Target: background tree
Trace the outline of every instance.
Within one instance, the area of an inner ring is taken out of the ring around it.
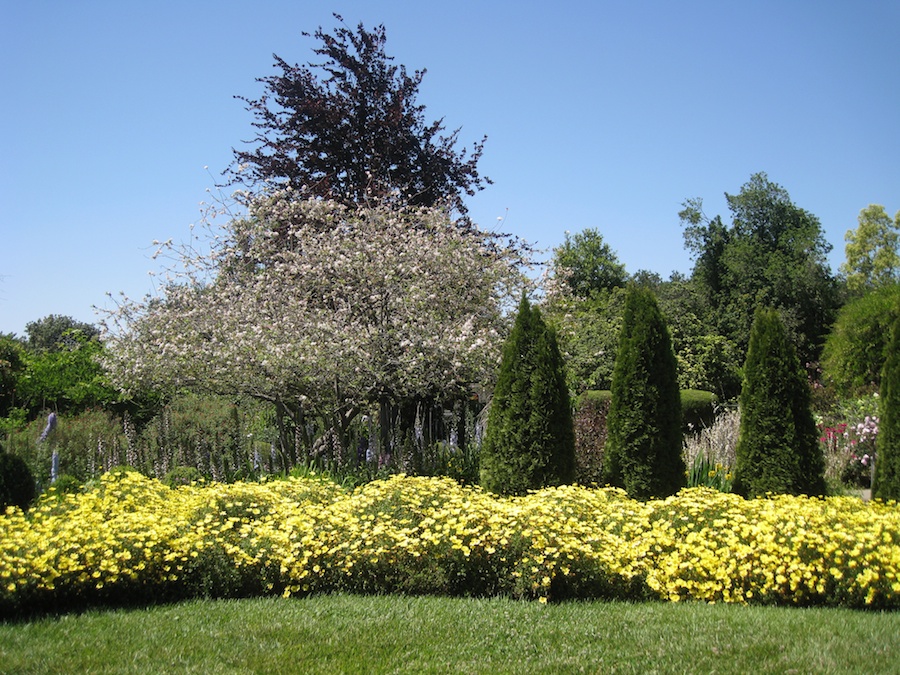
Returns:
[[[720,334],[710,320],[710,314],[702,288],[695,279],[674,273],[665,281],[657,274],[639,270],[632,278],[633,283],[652,292],[669,328],[678,367],[678,381],[681,389],[695,389],[714,392],[723,402],[733,398],[740,392],[740,351],[732,340]]]
[[[883,206],[873,204],[860,211],[858,218],[858,227],[854,230],[848,230],[845,235],[845,254],[846,260],[839,269],[846,276],[847,289],[857,294],[883,286],[897,283],[900,279],[900,210],[892,221]]]
[[[876,442],[877,451],[872,496],[878,498],[900,500],[900,317],[892,327],[890,342],[881,382],[880,398],[881,402],[881,414],[879,422],[879,431]]]
[[[257,79],[266,86],[260,99],[241,98],[255,118],[256,136],[247,150],[234,150],[235,161],[229,172],[232,181],[256,186],[274,182],[348,204],[360,205],[398,194],[403,202],[415,206],[433,206],[444,202],[464,216],[467,212],[461,195],[471,195],[491,181],[479,175],[477,167],[486,138],[473,146],[471,154],[455,149],[460,129],[445,136],[442,118],[426,124],[424,109],[416,100],[425,69],[409,75],[404,66],[395,66],[385,51],[386,33],[383,24],[370,31],[360,23],[354,32],[335,14],[341,25],[331,34],[319,28],[313,36],[321,45],[312,51],[324,61],[292,66],[275,55],[275,64],[281,74]]]
[[[575,471],[575,455],[572,410],[565,378],[563,361],[556,342],[555,332],[545,324],[537,307],[533,309],[523,293],[513,328],[503,348],[503,355],[496,386],[493,395],[481,452],[481,483],[486,489],[502,494],[523,494],[531,489],[571,482]]]
[[[69,316],[51,314],[38,320],[27,323],[25,329],[27,347],[33,351],[57,351],[78,346],[80,338],[89,339],[99,337],[100,331],[98,327],[92,324],[77,321]]]
[[[24,344],[12,334],[2,334],[0,338],[0,418],[7,416],[12,408],[19,404],[17,388],[18,382],[26,367]]]
[[[771,306],[779,310],[796,345],[802,362],[816,361],[838,305],[837,285],[830,271],[826,257],[831,247],[826,241],[818,219],[812,214],[796,206],[785,189],[769,180],[764,172],[752,176],[736,195],[725,195],[732,218],[730,227],[724,225],[720,217],[708,218],[703,214],[701,199],[687,200],[680,214],[685,230],[685,241],[696,262],[692,275],[707,299],[708,313],[706,320],[743,352],[747,349],[754,307]]]
[[[552,273],[558,278],[558,283],[566,284],[573,295],[587,299],[594,293],[626,286],[627,276],[624,265],[620,263],[617,256],[610,246],[606,243],[598,230],[592,228],[588,228],[572,236],[566,231],[563,244],[554,249],[551,264]]]
[[[737,446],[734,489],[737,493],[750,496],[787,493],[823,494],[825,489],[824,474],[825,467],[815,422],[810,408],[810,392],[805,372],[801,367],[793,344],[777,311],[771,307],[756,311],[744,371],[744,379],[740,402],[741,419]]]
[[[522,289],[519,252],[496,247],[490,234],[451,226],[447,213],[439,209],[396,209],[384,206],[356,210],[316,197],[302,199],[288,191],[257,197],[248,215],[212,232],[210,253],[194,259],[191,249],[170,251],[183,257],[183,276],[165,288],[162,297],[124,304],[104,321],[109,334],[107,364],[116,383],[123,388],[181,387],[221,394],[239,393],[272,402],[304,430],[307,415],[318,418],[345,443],[348,425],[371,404],[398,404],[417,399],[450,400],[491,384],[499,356],[499,339],[505,332],[503,306]]]
[[[572,236],[566,232],[564,244],[554,249],[544,282],[545,295],[542,304],[542,314],[557,332],[560,347],[567,364],[566,372],[570,389],[578,394],[586,390],[609,389],[625,296],[624,289],[628,277],[625,268],[597,230],[589,228]]]
[[[880,386],[882,372],[887,356],[894,323],[900,316],[900,284],[893,284],[869,291],[862,296],[849,301],[839,311],[831,332],[826,339],[821,362],[826,381],[835,387],[838,393],[851,395],[863,389]]]
[[[608,431],[604,462],[604,480],[615,486],[623,487],[633,498],[643,499],[673,495],[685,483],[685,467],[682,457],[682,420],[680,394],[677,377],[677,367],[669,333],[653,294],[645,288],[631,287],[627,296],[612,382],[612,398],[607,419]]]
[[[65,340],[75,340],[70,346],[54,351],[30,351],[25,354],[25,370],[19,379],[17,389],[18,404],[28,410],[32,417],[47,409],[63,413],[75,413],[83,411],[90,407],[116,403],[119,399],[117,390],[108,382],[99,361],[105,348],[98,338],[87,338],[81,333],[66,333]]]

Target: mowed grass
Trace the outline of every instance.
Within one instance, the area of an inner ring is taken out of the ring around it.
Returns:
[[[428,597],[329,595],[299,599],[199,600],[140,609],[104,610],[0,624],[0,673],[527,673],[863,673],[900,672],[900,613],[870,612],[830,608],[807,609],[685,603],[578,602],[554,604],[498,599],[475,600]]]

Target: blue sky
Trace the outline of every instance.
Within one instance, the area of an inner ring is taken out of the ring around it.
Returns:
[[[167,1],[3,0],[0,27],[0,204],[0,332],[24,333],[25,323],[54,313],[94,323],[93,305],[108,306],[107,291],[139,298],[152,289],[151,241],[186,238],[209,188],[231,161],[231,149],[252,135],[251,116],[233,95],[258,96],[262,90],[255,78],[273,74],[273,52],[292,63],[309,62],[315,42],[300,33],[335,26],[331,11],[341,13],[349,25],[387,26],[387,51],[410,70],[428,68],[419,96],[430,119],[442,117],[466,145],[489,135],[480,169],[496,183],[469,201],[471,216],[486,228],[506,216],[505,229],[548,249],[559,244],[567,231],[598,228],[629,271],[691,272],[677,214],[685,198],[703,197],[707,213],[727,215],[723,193],[734,193],[759,170],[787,189],[796,204],[818,216],[831,245],[834,270],[843,261],[844,234],[867,204],[880,203],[893,215],[900,207],[900,74],[895,42],[900,29],[900,4],[894,0],[849,2],[791,0],[765,1],[496,2],[461,0],[442,2]]]

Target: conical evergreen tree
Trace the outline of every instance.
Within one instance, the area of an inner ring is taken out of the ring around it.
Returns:
[[[879,421],[879,430],[876,442],[877,452],[872,493],[875,498],[900,500],[900,318],[894,324],[882,374],[880,390],[881,413]]]
[[[825,492],[824,460],[811,407],[810,392],[806,377],[780,316],[774,308],[757,309],[752,327],[744,371],[744,378],[740,400],[741,419],[737,446],[734,491],[747,496],[756,496],[768,493],[798,493],[819,495]]]
[[[523,294],[513,329],[504,347],[498,380],[494,392],[481,451],[481,484],[488,490],[502,494],[522,494],[531,489],[570,482],[574,476],[574,436],[571,405],[565,378],[564,366],[554,331],[545,324],[537,307],[533,308]]]
[[[676,362],[668,329],[652,292],[646,289],[634,287],[628,290],[611,386],[612,396],[607,420],[608,432],[604,462],[604,480],[614,486],[622,487],[634,498],[643,499],[668,496],[678,491],[685,484],[685,467],[682,455],[682,414]]]

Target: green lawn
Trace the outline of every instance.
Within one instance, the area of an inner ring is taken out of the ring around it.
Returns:
[[[804,609],[693,604],[584,602],[545,605],[535,602],[387,596],[365,597],[338,595],[285,600],[272,598],[235,601],[200,600],[143,609],[97,611],[21,622],[0,623],[0,673],[366,673],[564,673],[568,672],[679,673],[857,673],[900,672],[900,614],[825,608]]]

